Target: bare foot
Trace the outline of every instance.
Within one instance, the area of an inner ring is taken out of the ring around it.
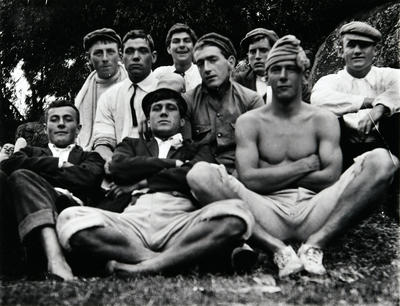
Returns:
[[[48,272],[53,274],[61,278],[66,281],[74,280],[73,279],[74,277],[72,271],[70,267],[65,260],[55,260],[53,261],[49,261],[48,264]]]

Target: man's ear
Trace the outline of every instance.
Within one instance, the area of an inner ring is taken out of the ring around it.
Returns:
[[[183,127],[184,126],[186,122],[184,118],[181,118],[180,121],[180,127]]]
[[[43,129],[45,134],[48,135],[47,128],[47,124],[45,123],[43,123]]]
[[[341,39],[340,41],[337,45],[336,50],[337,48],[337,53],[338,57],[343,58],[344,53],[343,48],[343,42]]]
[[[83,125],[79,124],[78,123],[76,131],[76,135],[77,137],[80,132],[82,127],[82,126]]]
[[[167,48],[167,53],[171,55],[171,49],[169,45]]]
[[[228,60],[229,63],[233,70],[234,66],[235,68],[236,61],[235,57],[232,55],[230,56],[229,56],[227,60]]]
[[[152,54],[152,62],[154,65],[157,59],[157,51],[153,51]]]

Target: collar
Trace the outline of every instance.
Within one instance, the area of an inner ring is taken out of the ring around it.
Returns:
[[[373,65],[367,75],[363,78],[356,78],[349,74],[345,66],[343,70],[343,75],[348,81],[357,80],[364,80],[372,86],[372,85],[376,83],[375,81],[376,79],[376,67],[374,66]]]
[[[170,143],[172,147],[177,148],[181,146],[183,141],[183,138],[181,133],[177,133],[166,140],[163,141],[163,140],[157,137],[153,137],[156,139],[158,145],[160,146],[160,144],[167,142],[169,142]]]
[[[56,147],[53,143],[48,143],[48,146],[51,151],[54,152],[54,151],[57,152],[71,151],[76,145],[75,143],[73,144],[68,145],[67,147],[63,148]]]
[[[265,75],[263,76],[256,75],[256,79],[259,81],[264,82],[268,81],[267,80]]]
[[[155,84],[157,84],[157,80],[152,71],[151,71],[149,75],[143,80],[141,82],[137,83],[138,87],[147,93],[153,91],[154,89]],[[131,84],[130,87],[133,87],[133,85],[132,81],[128,78]]]

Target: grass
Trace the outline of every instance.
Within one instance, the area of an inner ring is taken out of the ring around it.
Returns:
[[[399,305],[399,272],[398,241],[399,227],[397,223],[383,214],[379,213],[363,222],[345,235],[333,242],[325,252],[325,264],[329,275],[322,277],[315,277],[303,272],[283,280],[277,279],[277,271],[267,255],[261,254],[259,264],[253,272],[245,275],[201,274],[197,272],[171,277],[158,276],[148,277],[141,276],[128,279],[119,279],[115,277],[99,278],[80,278],[71,282],[12,280],[2,280],[1,287],[1,305],[168,305],[232,305],[249,304],[253,305],[286,304],[324,304],[345,305],[354,304]]]

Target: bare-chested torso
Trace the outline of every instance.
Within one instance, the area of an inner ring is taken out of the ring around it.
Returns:
[[[313,154],[318,154],[318,144],[317,127],[315,123],[317,109],[310,105],[303,103],[299,112],[294,117],[286,117],[276,116],[270,108],[263,108],[263,111],[254,112],[251,115],[255,123],[254,126],[257,130],[257,134],[259,155],[259,167],[283,164],[289,161],[295,161]]]

